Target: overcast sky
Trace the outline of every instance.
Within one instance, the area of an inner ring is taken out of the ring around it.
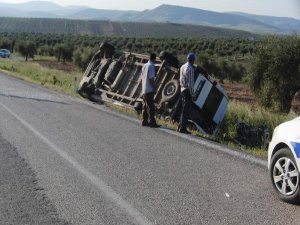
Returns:
[[[281,16],[292,17],[300,19],[300,0],[125,0],[58,0],[49,0],[63,6],[72,5],[82,5],[102,9],[134,10],[138,10],[151,9],[156,7],[162,4],[168,4],[186,6],[203,9],[220,12],[237,11],[249,13],[254,14],[264,15]],[[26,2],[30,0],[0,0],[0,2],[15,3]]]

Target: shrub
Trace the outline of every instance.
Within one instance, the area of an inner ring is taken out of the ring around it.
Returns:
[[[232,141],[237,135],[237,122],[243,122],[251,126],[257,126],[264,127],[268,128],[273,133],[274,128],[281,123],[289,120],[296,117],[297,115],[292,113],[288,114],[273,113],[266,110],[260,107],[253,107],[243,104],[234,102],[230,102],[228,109],[217,136],[217,139],[223,141]]]
[[[263,41],[256,51],[256,55],[253,59],[251,71],[251,87],[256,95],[256,97],[263,106],[280,112],[289,112],[294,95],[300,90],[300,37],[296,35],[288,37],[270,37]]]

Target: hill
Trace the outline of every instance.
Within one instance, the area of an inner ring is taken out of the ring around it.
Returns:
[[[188,24],[210,26],[234,29],[243,30],[251,32],[268,33],[282,33],[289,34],[297,32],[300,32],[300,21],[292,18],[265,16],[261,16],[237,12],[238,13],[222,13],[188,7],[169,5],[164,4],[153,9],[141,11],[132,11],[112,10],[96,9],[83,6],[71,6],[63,7],[54,3],[45,1],[34,1],[30,2],[17,4],[5,3],[0,3],[0,16],[5,17],[36,18],[56,18],[75,19],[104,20],[128,22],[150,22]]]
[[[82,35],[86,34],[95,35],[106,35],[136,37],[215,37],[238,38],[256,38],[257,35],[248,32],[228,29],[193,25],[186,25],[171,23],[154,23],[120,22],[89,20],[50,19],[30,18],[0,18],[0,32],[13,32],[18,33],[22,32],[31,33],[46,33],[69,34],[78,34]]]
[[[125,19],[126,21],[134,15],[140,13],[136,11],[132,11],[112,10],[106,10],[87,8],[89,9],[84,9],[77,12],[68,16],[67,17],[71,19],[82,19],[101,20],[120,20]]]
[[[89,7],[81,6],[71,6],[63,7],[56,4],[52,2],[44,1],[29,1],[31,2],[19,3],[1,3],[0,1],[0,15],[3,17],[15,17],[36,18],[36,17],[43,18],[49,18],[49,14],[51,18],[65,18],[69,15],[73,14],[79,11],[87,9]]]
[[[285,17],[280,17],[266,16],[256,15],[244,13],[237,12],[233,12],[232,14],[239,15],[249,18],[253,20],[259,21],[265,24],[267,24],[273,27],[277,27],[283,32],[293,32],[291,33],[298,32],[299,34],[300,30],[300,21],[293,18]]]
[[[199,25],[214,26],[226,28],[238,29],[250,31],[261,32],[277,32],[280,30],[275,27],[250,18],[238,15],[231,14],[225,13],[220,13],[204,10],[187,7],[178,6],[170,5],[163,5],[151,10],[146,10],[138,14],[134,15],[131,19],[135,21],[170,22],[178,23],[183,24],[194,24]]]

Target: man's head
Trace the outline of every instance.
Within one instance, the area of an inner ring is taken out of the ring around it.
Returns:
[[[196,57],[194,53],[189,53],[187,57],[188,62],[192,64],[194,64]]]
[[[150,61],[155,62],[156,58],[156,54],[155,53],[151,53],[150,56]]]

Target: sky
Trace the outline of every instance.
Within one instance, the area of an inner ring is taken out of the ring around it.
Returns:
[[[48,0],[56,3],[62,6],[75,5],[87,6],[100,9],[134,10],[141,11],[147,9],[152,9],[162,4],[168,4],[192,7],[201,9],[214,11],[219,12],[229,12],[236,11],[254,14],[275,16],[292,17],[300,20],[300,0],[125,0],[57,0]],[[18,3],[30,1],[31,0],[0,0],[0,2],[13,3]]]

